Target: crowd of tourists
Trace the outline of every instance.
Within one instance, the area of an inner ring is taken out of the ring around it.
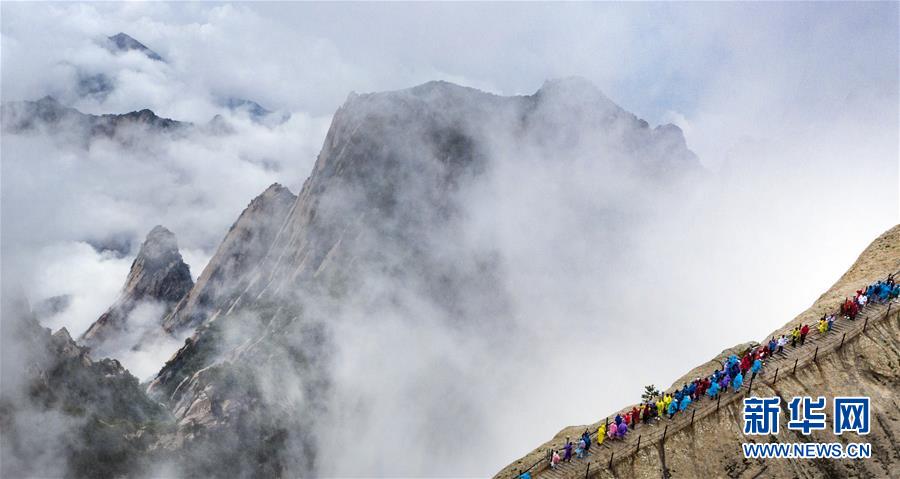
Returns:
[[[561,462],[569,462],[573,458],[583,458],[588,454],[593,444],[598,447],[606,441],[622,440],[640,425],[660,420],[664,417],[672,418],[688,409],[693,403],[706,398],[715,400],[730,389],[734,392],[740,391],[746,381],[752,381],[761,371],[766,361],[774,355],[783,355],[788,342],[792,348],[803,346],[813,327],[822,335],[832,331],[837,318],[835,314],[825,314],[815,326],[802,323],[794,327],[791,332],[777,337],[773,336],[767,343],[752,347],[741,356],[731,354],[722,365],[706,377],[698,377],[671,392],[662,393],[640,404],[619,413],[610,421],[604,422],[597,430],[595,439],[586,428],[576,443],[568,437],[561,451],[554,449],[549,452],[550,468],[557,468]],[[900,286],[890,274],[887,279],[876,282],[856,291],[855,296],[846,298],[840,305],[838,315],[843,318],[854,320],[862,308],[873,302],[882,304],[900,297]],[[530,479],[530,473],[519,477]]]

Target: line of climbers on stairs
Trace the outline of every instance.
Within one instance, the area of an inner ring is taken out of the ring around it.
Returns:
[[[606,441],[621,441],[640,425],[660,421],[665,417],[672,419],[689,408],[691,404],[707,397],[711,400],[717,400],[730,389],[734,392],[740,391],[749,373],[751,382],[764,367],[767,360],[774,356],[787,357],[785,349],[789,341],[792,349],[803,347],[811,330],[810,325],[801,323],[792,329],[790,333],[777,338],[773,336],[767,343],[750,348],[740,358],[735,354],[727,358],[721,369],[717,368],[709,376],[696,379],[671,392],[663,393],[616,415],[610,424],[609,419],[598,427],[595,439],[586,428],[576,444],[568,437],[561,449],[552,448],[546,457],[552,470],[558,468],[565,463],[570,463],[573,458],[582,459],[589,455],[593,443],[595,448],[600,447]],[[885,280],[880,280],[856,291],[855,296],[845,298],[838,309],[838,316],[831,314],[823,315],[815,326],[821,336],[835,330],[835,319],[854,320],[862,309],[868,304],[883,304],[900,297],[900,284],[895,281],[894,274],[890,274]],[[537,463],[518,475],[519,479],[531,479],[531,470]]]

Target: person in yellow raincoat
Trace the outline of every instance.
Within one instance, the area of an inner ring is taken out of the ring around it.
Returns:
[[[672,401],[672,396],[671,396],[668,394],[667,393],[664,397],[663,402],[664,400],[664,405],[667,411],[669,405]]]
[[[824,334],[828,329],[827,323],[825,319],[824,318],[819,320],[818,329],[820,333]]]
[[[799,327],[795,327],[791,334],[792,336],[792,347],[796,345],[800,340],[801,335]]]
[[[660,397],[660,399],[656,402],[657,414],[658,412],[657,417],[662,418],[664,414],[665,408],[666,410],[666,405],[662,397]]]
[[[607,427],[606,423],[599,425],[599,427],[597,433],[597,438],[596,443],[598,446],[602,444],[606,436],[607,428]]]

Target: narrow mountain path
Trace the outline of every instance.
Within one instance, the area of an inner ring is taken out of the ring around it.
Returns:
[[[900,302],[896,300],[884,304],[868,303],[853,321],[840,316],[834,321],[833,330],[824,334],[818,332],[813,325],[804,345],[793,347],[787,345],[782,353],[771,356],[754,380],[745,380],[744,386],[737,392],[730,390],[715,400],[706,397],[693,403],[688,410],[679,412],[673,419],[664,418],[639,425],[636,429],[630,429],[625,439],[612,440],[607,439],[598,447],[596,443],[596,434],[599,423],[592,425],[590,453],[580,460],[574,456],[569,463],[563,462],[555,469],[549,467],[549,457],[545,457],[524,469],[509,468],[494,477],[501,478],[514,478],[527,471],[534,477],[558,479],[589,477],[591,472],[612,467],[618,460],[627,458],[642,448],[656,445],[668,435],[688,427],[692,427],[693,423],[717,412],[720,408],[751,395],[753,388],[761,383],[771,387],[779,378],[793,375],[796,370],[800,370],[819,358],[836,350],[849,340],[859,335],[868,328],[870,323],[881,321],[900,308]],[[563,450],[564,442],[551,447],[556,450]]]

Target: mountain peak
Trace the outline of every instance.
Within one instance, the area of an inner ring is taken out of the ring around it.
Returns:
[[[162,260],[166,261],[175,256],[180,257],[177,244],[177,240],[174,234],[166,228],[160,225],[156,225],[147,235],[138,255],[138,259],[144,258],[149,261],[157,261]]]
[[[109,43],[110,50],[113,51],[125,52],[135,50],[140,52],[152,60],[160,61],[164,61],[161,56],[134,38],[122,32],[121,32],[107,38]]]
[[[141,302],[148,301],[165,304],[164,316],[188,293],[193,286],[189,266],[185,264],[179,251],[175,235],[165,227],[157,225],[148,234],[131,267],[120,297],[81,337],[91,347],[97,347],[129,329],[128,318],[131,313]],[[116,347],[130,346],[120,344]]]
[[[276,182],[271,185],[258,196],[258,198],[265,198],[281,196],[294,198],[293,193],[286,187],[277,182]]]
[[[60,102],[54,97],[50,95],[47,95],[35,102],[39,105],[48,105],[46,106],[55,105],[60,105]]]
[[[586,78],[575,76],[547,80],[536,93],[535,96],[545,98],[549,98],[555,101],[574,102],[585,102],[605,104],[605,105],[619,107],[611,100],[592,82]]]

